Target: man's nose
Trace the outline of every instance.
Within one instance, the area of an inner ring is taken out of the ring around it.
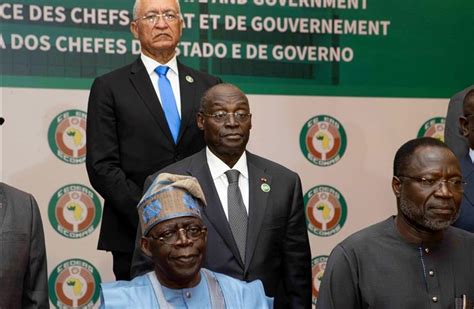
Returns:
[[[236,120],[235,115],[234,113],[228,113],[226,116],[225,124],[226,123],[228,125],[234,126],[239,125],[239,122]]]
[[[178,235],[177,244],[188,244],[191,240],[187,237],[186,230],[183,228],[181,228],[177,231]]]
[[[160,15],[156,17],[158,18],[157,19],[154,26],[157,28],[163,29],[164,28],[168,28],[168,23],[166,22],[164,17]]]
[[[448,181],[444,180],[443,180],[439,183],[438,187],[435,192],[438,196],[448,197],[452,197],[453,195],[452,189],[450,187]]]

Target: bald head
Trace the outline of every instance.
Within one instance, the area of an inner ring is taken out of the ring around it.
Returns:
[[[205,92],[201,100],[201,104],[200,111],[207,111],[212,103],[217,100],[224,99],[222,100],[233,99],[239,99],[240,101],[244,101],[248,103],[248,99],[246,95],[237,87],[231,84],[221,83],[223,84],[218,84],[212,87]]]

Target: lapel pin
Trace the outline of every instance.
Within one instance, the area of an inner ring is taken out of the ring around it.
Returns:
[[[266,183],[262,183],[261,188],[262,191],[266,193],[268,193],[271,189],[270,185]]]
[[[259,180],[262,182],[261,186],[261,190],[266,193],[268,193],[271,189],[270,185],[267,182],[267,178],[263,177]]]
[[[189,75],[188,74],[185,78],[188,83],[193,83],[194,81],[193,77],[192,77]]]

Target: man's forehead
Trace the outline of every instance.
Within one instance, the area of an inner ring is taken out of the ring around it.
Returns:
[[[230,103],[243,103],[248,104],[248,101],[245,95],[239,90],[235,88],[231,87],[221,87],[215,89],[211,92],[210,97],[211,104],[221,104],[219,105]]]
[[[161,222],[155,226],[157,229],[161,229],[169,227],[173,227],[179,225],[185,225],[191,223],[200,223],[202,220],[196,217],[188,216],[184,217],[181,217],[175,218]]]
[[[421,170],[431,169],[450,170],[454,170],[459,169],[459,164],[456,158],[452,152],[447,149],[441,147],[433,146],[423,146],[417,148],[409,160],[408,169],[415,172]]]
[[[246,97],[236,96],[227,96],[223,97],[219,97],[213,98],[211,102],[210,101],[210,106],[220,106],[228,104],[239,104],[248,105],[248,101],[244,98]]]
[[[174,11],[179,11],[177,4],[177,0],[142,0],[139,6],[139,11],[144,12],[156,12],[173,10]]]

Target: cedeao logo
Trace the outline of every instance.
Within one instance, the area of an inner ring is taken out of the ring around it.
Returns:
[[[79,110],[67,110],[57,115],[50,124],[48,132],[48,140],[50,148],[56,157],[67,163],[74,164],[79,164],[84,163],[86,156],[86,113]]]

